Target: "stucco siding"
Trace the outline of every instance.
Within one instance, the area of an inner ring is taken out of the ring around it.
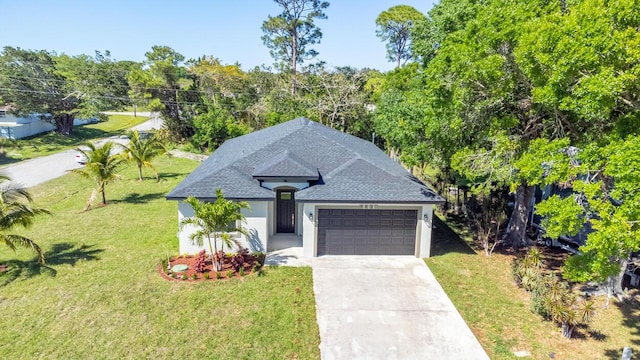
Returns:
[[[240,246],[248,248],[251,251],[266,251],[269,231],[267,218],[271,202],[265,201],[249,201],[250,208],[242,211],[246,218],[246,223],[243,225],[248,232],[247,236],[240,234],[236,234],[235,240],[237,240]],[[188,225],[178,230],[179,250],[180,254],[193,254],[198,252],[204,248],[209,253],[209,246],[206,239],[201,246],[191,240],[191,236],[196,230],[195,226]],[[190,217],[194,215],[193,210],[190,205],[182,201],[178,201],[178,216],[179,224],[185,217]],[[225,246],[225,251],[237,251],[237,246],[229,248]],[[218,249],[222,248],[221,240],[218,240]]]

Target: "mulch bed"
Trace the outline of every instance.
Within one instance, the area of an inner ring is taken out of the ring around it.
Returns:
[[[229,260],[230,259],[225,259],[222,269],[219,273],[219,275],[213,270],[213,266],[209,258],[205,263],[205,271],[201,273],[194,270],[194,265],[196,257],[192,255],[174,257],[170,258],[169,264],[171,269],[176,265],[183,264],[188,266],[188,270],[181,272],[175,272],[170,271],[168,275],[162,263],[158,265],[158,270],[161,276],[167,280],[176,281],[192,282],[209,281],[216,281],[225,280],[231,278],[242,277],[239,273],[235,272]],[[244,269],[244,277],[255,273],[253,270],[253,264],[245,263]],[[208,274],[209,278],[207,279],[205,274]],[[183,275],[186,275],[186,281],[183,276]],[[172,277],[173,273],[177,277]]]

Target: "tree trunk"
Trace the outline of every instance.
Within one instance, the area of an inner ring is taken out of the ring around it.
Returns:
[[[569,324],[565,322],[563,322],[561,326],[562,335],[566,338],[570,338],[572,337],[572,333],[573,331],[575,326]]]
[[[530,243],[526,236],[526,229],[531,207],[531,202],[534,192],[534,187],[528,185],[523,180],[517,188],[516,192],[514,209],[509,220],[504,240],[506,244],[508,244],[516,248],[529,247]]]
[[[54,120],[56,127],[57,132],[64,135],[73,135],[73,129],[74,115],[70,114],[59,114],[54,117]]]
[[[140,165],[138,165],[138,169],[139,181],[143,181],[142,174],[142,166]]]
[[[213,248],[210,235],[209,237],[208,235],[208,241],[209,245],[210,253],[212,264],[214,271],[218,272],[222,269],[220,268],[218,263],[215,259],[215,253],[213,250]],[[214,234],[214,245],[217,238]],[[216,251],[217,249],[217,244],[216,246]]]
[[[295,96],[296,88],[296,71],[298,54],[297,51],[298,42],[297,35],[298,34],[294,33],[292,39],[292,45],[291,68],[291,76],[292,74],[291,83],[291,94]]]
[[[102,200],[102,205],[106,205],[107,204],[106,201],[105,189],[104,188],[101,190]]]
[[[629,262],[629,258],[625,258],[620,260],[619,259],[620,269],[619,273],[615,276],[610,276],[607,280],[607,285],[609,292],[609,296],[616,296],[620,301],[624,291],[622,286],[625,273]]]

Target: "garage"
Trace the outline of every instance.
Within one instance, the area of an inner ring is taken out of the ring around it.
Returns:
[[[416,245],[417,210],[391,209],[318,209],[317,255],[416,255]]]

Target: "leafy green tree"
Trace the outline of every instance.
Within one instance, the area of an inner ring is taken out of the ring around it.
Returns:
[[[86,157],[86,164],[81,168],[72,170],[72,172],[89,179],[93,180],[97,186],[93,191],[88,200],[85,210],[90,208],[97,194],[100,193],[103,206],[107,204],[105,192],[105,186],[119,178],[117,172],[119,168],[126,160],[121,154],[114,154],[114,143],[109,141],[100,146],[97,146],[91,142],[85,143],[86,149],[81,148],[75,149]]]
[[[640,161],[640,136],[631,136],[623,140],[615,140],[605,146],[593,144],[584,149],[578,156],[581,164],[565,174],[568,179],[575,179],[571,184],[574,191],[580,196],[577,202],[573,197],[562,199],[553,197],[540,204],[538,212],[547,218],[546,226],[548,236],[557,237],[564,234],[575,235],[586,222],[590,222],[594,231],[588,235],[586,244],[580,248],[581,254],[570,256],[563,269],[564,276],[570,280],[582,282],[591,281],[606,282],[612,295],[622,295],[622,279],[633,253],[640,250],[640,170],[637,165]]]
[[[195,76],[198,86],[199,91],[203,92],[216,104],[222,98],[232,98],[240,96],[244,92],[245,82],[247,76],[242,70],[238,64],[230,65],[225,65],[221,63],[219,59],[209,56],[204,56],[197,59],[188,61],[188,71]]]
[[[585,0],[575,3],[570,3],[564,11],[556,11],[546,16],[531,20],[526,24],[514,54],[532,85],[532,101],[556,110],[548,123],[554,122],[560,135],[565,135],[577,140],[576,134],[586,134],[587,141],[596,140],[613,130],[623,137],[631,133],[636,133],[640,126],[640,53],[636,50],[640,44],[638,1],[626,0],[611,3],[594,0]]]
[[[158,173],[151,161],[158,156],[166,152],[166,150],[160,139],[154,134],[145,138],[141,137],[140,133],[136,130],[132,131],[128,131],[127,136],[129,139],[129,143],[123,146],[123,155],[127,161],[135,163],[138,169],[139,182],[143,180],[142,175],[142,168],[145,167],[153,171],[157,181],[159,180]]]
[[[192,77],[187,71],[183,64],[185,57],[168,46],[153,46],[151,51],[145,54],[147,59],[142,67],[134,69],[129,73],[128,80],[131,87],[131,97],[135,99],[150,99],[149,106],[156,111],[160,111],[166,127],[173,140],[182,141],[189,139],[194,133],[192,122],[195,110],[193,105],[200,102],[200,96]]]
[[[553,109],[534,102],[531,82],[524,72],[515,54],[526,24],[535,19],[560,11],[559,7],[541,2],[514,3],[496,0],[478,7],[474,15],[463,24],[457,24],[454,28],[460,29],[449,33],[444,32],[436,54],[421,71],[422,81],[414,83],[419,87],[399,95],[415,99],[423,115],[415,117],[412,124],[424,132],[424,136],[404,138],[414,142],[411,147],[438,155],[426,157],[427,162],[440,161],[445,169],[449,166],[476,186],[513,187],[516,205],[508,224],[505,242],[516,247],[528,246],[525,232],[534,184],[538,179],[530,178],[514,164],[528,152],[532,142],[538,138],[553,139],[560,137],[558,124],[553,121],[561,109]],[[440,8],[441,14],[457,13],[456,8],[450,11]],[[584,138],[584,133],[574,132],[575,139]],[[501,165],[492,168],[486,164]],[[436,16],[431,21],[440,21]],[[398,106],[405,105],[397,101]]]
[[[38,215],[45,214],[51,214],[48,210],[32,206],[33,200],[30,194],[26,189],[15,186],[7,176],[0,175],[0,242],[9,248],[15,250],[17,246],[29,248],[36,254],[40,263],[45,263],[45,258],[43,252],[39,245],[32,240],[23,236],[14,234],[8,234],[16,227],[21,226],[26,228],[32,225],[34,220]]]
[[[313,49],[307,47],[321,42],[322,32],[313,21],[317,19],[327,19],[324,10],[329,7],[329,2],[318,0],[273,0],[283,9],[282,13],[274,17],[269,15],[267,20],[263,22],[262,29],[264,33],[262,37],[263,42],[270,50],[271,56],[278,62],[279,66],[292,74],[291,90],[293,94],[296,88],[295,79],[298,64],[302,64],[305,60],[313,58],[319,54]]]
[[[429,12],[427,17],[415,24],[411,32],[411,48],[413,57],[420,58],[425,65],[435,56],[448,35],[464,29],[468,22],[475,18],[477,12],[478,0],[443,0],[433,6]]]
[[[387,52],[387,58],[392,62],[396,62],[396,67],[400,67],[404,63],[412,58],[411,45],[411,31],[415,24],[425,19],[424,15],[411,6],[407,5],[396,5],[380,13],[376,20],[377,29],[376,34],[382,41],[386,42]]]
[[[65,135],[73,135],[73,122],[76,117],[99,117],[101,111],[120,107],[127,98],[123,97],[127,89],[121,87],[122,71],[111,58],[108,51],[104,53],[96,52],[95,58],[85,55],[74,56],[58,55],[44,51],[34,51],[6,46],[0,54],[0,86],[3,90],[1,96],[3,102],[12,104],[12,111],[19,115],[27,115],[32,113],[49,114],[58,131]]]
[[[245,221],[245,217],[240,210],[250,208],[248,203],[244,202],[238,202],[225,199],[221,189],[216,189],[216,202],[203,202],[193,197],[189,197],[184,201],[191,206],[194,212],[194,216],[183,219],[180,224],[181,228],[189,225],[195,226],[196,231],[191,234],[192,240],[196,242],[199,246],[203,246],[203,242],[206,238],[209,247],[209,251],[215,271],[220,271],[222,268],[222,258],[215,256],[218,251],[217,243],[219,238],[223,242],[227,242],[226,246],[231,246],[231,236],[222,236],[231,232],[247,233],[241,224]]]
[[[219,105],[214,105],[209,107],[209,112],[194,117],[194,125],[196,132],[192,138],[191,143],[202,150],[213,150],[220,146],[225,141],[232,138],[243,135],[250,132],[250,128],[242,123],[238,123],[230,113]]]

